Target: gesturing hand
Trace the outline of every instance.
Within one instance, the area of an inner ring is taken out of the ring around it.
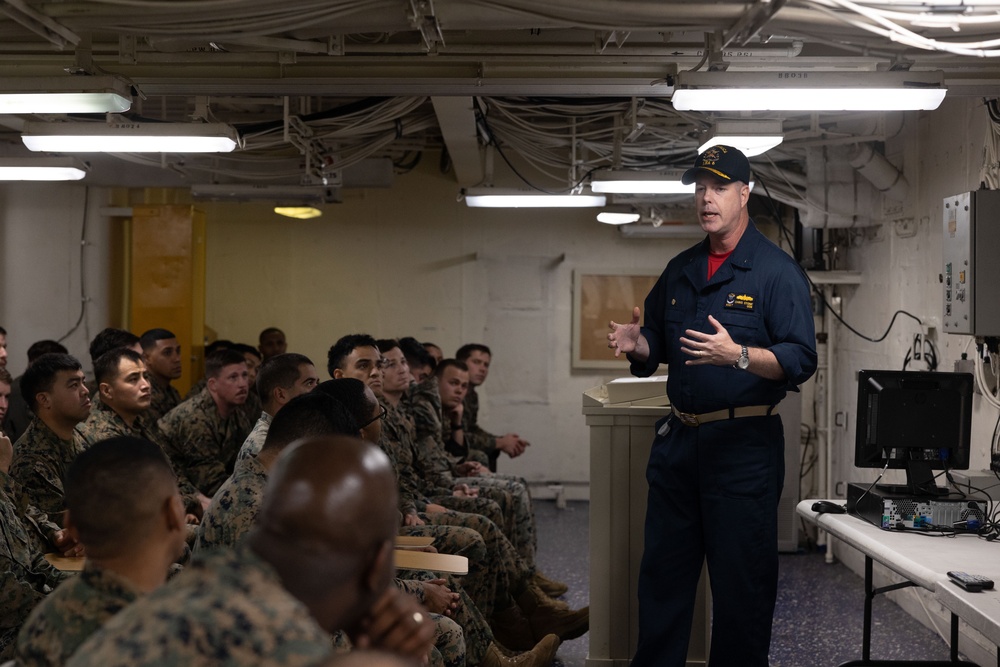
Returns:
[[[615,350],[615,357],[618,358],[622,352],[629,353],[634,352],[639,342],[640,334],[640,310],[637,305],[632,312],[632,319],[630,323],[626,324],[620,324],[613,321],[609,322],[609,328],[612,332],[607,335],[608,343],[608,347]]]
[[[685,365],[732,365],[740,355],[740,346],[733,342],[728,332],[717,319],[709,314],[708,321],[716,331],[712,335],[689,329],[685,331],[685,336],[680,337],[681,351],[693,358],[685,361]]]

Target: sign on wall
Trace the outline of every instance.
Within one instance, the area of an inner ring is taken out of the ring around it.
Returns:
[[[630,321],[633,307],[638,306],[642,309],[644,301],[660,274],[659,270],[586,270],[577,269],[573,274],[573,332],[572,369],[627,369],[628,363],[624,355],[616,359],[607,342],[608,326],[611,320],[621,323]]]

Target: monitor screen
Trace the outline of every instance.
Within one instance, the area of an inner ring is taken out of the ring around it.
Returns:
[[[932,470],[968,469],[970,456],[971,422],[974,379],[972,374],[881,370],[861,370],[858,379],[858,392],[855,466],[860,467],[903,469],[907,471],[907,485],[898,487],[879,485],[880,490],[895,493],[940,493],[945,492],[934,485]]]

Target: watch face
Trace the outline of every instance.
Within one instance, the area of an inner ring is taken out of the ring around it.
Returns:
[[[744,370],[748,368],[749,364],[749,358],[746,356],[741,356],[738,361],[738,369]]]

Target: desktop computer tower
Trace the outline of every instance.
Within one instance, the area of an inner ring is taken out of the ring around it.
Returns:
[[[973,494],[962,498],[947,496],[916,496],[908,494],[886,493],[867,483],[848,483],[847,508],[849,512],[879,527],[887,529],[930,529],[936,527],[952,530],[976,532],[984,523],[988,515],[987,498]]]

